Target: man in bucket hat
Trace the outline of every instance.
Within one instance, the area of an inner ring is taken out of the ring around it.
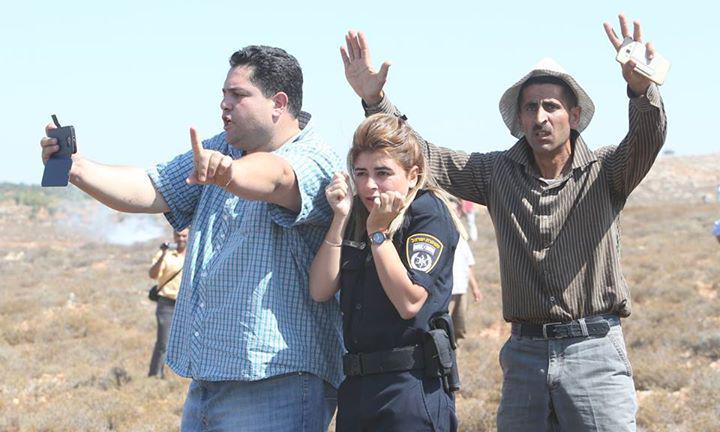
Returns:
[[[595,105],[576,80],[552,60],[544,60],[501,96],[500,112],[517,143],[506,151],[467,154],[426,143],[424,149],[436,181],[451,194],[487,206],[493,221],[499,250],[504,319],[512,323],[512,334],[499,354],[504,376],[502,396],[498,412],[498,429],[502,431],[556,430],[577,431],[634,431],[637,406],[633,381],[619,319],[630,315],[630,295],[619,264],[619,232],[616,221],[629,195],[649,171],[666,137],[666,118],[658,87],[634,71],[635,64],[631,62],[621,67],[629,99],[629,132],[620,144],[590,151],[580,134],[591,121]],[[386,62],[378,72],[373,71],[365,35],[349,32],[341,49],[347,80],[364,102],[366,114],[385,112],[403,116],[382,92],[389,66]],[[624,15],[620,15],[621,34],[642,40],[640,23],[635,22],[632,35]],[[605,30],[616,51],[623,42],[605,22]],[[648,58],[655,54],[651,44],[647,44]]]

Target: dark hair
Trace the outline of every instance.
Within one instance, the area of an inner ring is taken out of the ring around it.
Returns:
[[[279,48],[259,45],[249,45],[233,53],[229,61],[232,68],[240,66],[252,67],[251,82],[259,88],[265,97],[270,97],[279,92],[284,92],[288,97],[288,109],[291,115],[298,118],[302,105],[302,93],[303,77],[301,68],[296,58]]]
[[[562,89],[563,97],[568,105],[566,108],[569,109],[578,106],[578,100],[577,96],[567,82],[560,78],[553,76],[546,76],[538,76],[532,77],[523,83],[518,94],[517,107],[521,105],[523,93],[526,88],[531,85],[542,84],[551,84],[560,86]]]

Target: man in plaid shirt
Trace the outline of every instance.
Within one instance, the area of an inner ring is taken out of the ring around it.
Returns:
[[[232,54],[221,105],[224,132],[202,143],[195,129],[190,129],[192,150],[145,172],[137,168],[100,165],[74,153],[70,177],[72,183],[107,206],[125,212],[163,213],[176,231],[192,224],[183,278],[168,346],[168,364],[180,375],[192,378],[183,414],[182,430],[326,430],[335,408],[335,389],[343,378],[340,370],[342,349],[339,309],[335,299],[316,304],[309,296],[307,271],[332,217],[323,192],[333,173],[341,169],[340,161],[313,130],[309,114],[302,111],[302,73],[296,59],[281,49],[263,46],[249,46]],[[44,137],[41,142],[44,163],[59,148],[55,139]]]

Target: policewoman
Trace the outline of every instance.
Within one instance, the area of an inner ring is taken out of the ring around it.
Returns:
[[[320,302],[330,300],[339,290],[343,322],[345,346],[348,352],[343,359],[345,379],[338,391],[337,431],[455,431],[457,426],[448,374],[453,358],[450,329],[432,329],[439,316],[446,316],[452,289],[452,263],[462,224],[455,218],[443,193],[427,186],[425,162],[417,140],[403,120],[390,115],[378,114],[367,118],[356,130],[348,157],[348,165],[357,192],[354,198],[350,174],[337,173],[326,189],[326,196],[335,216],[310,270],[310,289],[313,299]]]

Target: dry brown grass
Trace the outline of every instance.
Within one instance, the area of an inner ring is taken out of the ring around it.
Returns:
[[[170,373],[165,381],[145,377],[154,338],[154,307],[146,298],[148,260],[157,245],[155,241],[130,247],[111,246],[57,231],[49,215],[35,214],[26,206],[7,202],[0,204],[0,291],[0,431],[166,431],[178,428],[187,381]],[[720,412],[720,245],[708,234],[713,220],[720,217],[719,206],[698,204],[633,205],[622,216],[624,270],[633,295],[633,316],[624,323],[630,358],[633,364],[640,404],[638,422],[640,431],[717,431]],[[470,334],[459,352],[463,389],[458,396],[457,409],[463,431],[493,431],[502,378],[497,361],[498,352],[508,335],[508,326],[502,321],[496,246],[490,222],[484,210],[479,217],[480,237],[473,245],[478,263],[474,271],[484,293],[484,302],[469,307]]]

